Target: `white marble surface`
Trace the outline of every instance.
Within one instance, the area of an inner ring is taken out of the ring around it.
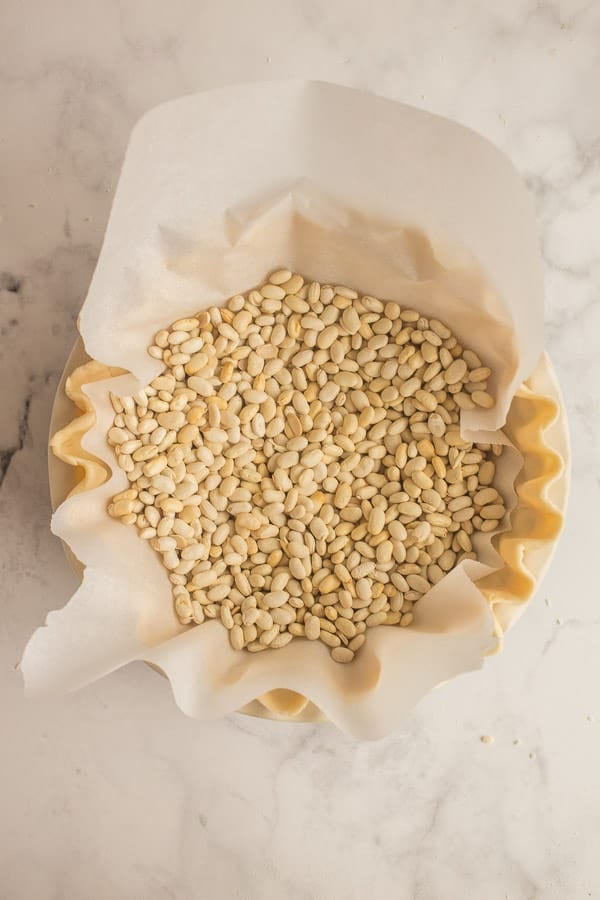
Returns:
[[[600,248],[599,107],[593,86],[600,77],[600,6],[590,0],[478,2],[361,2],[290,0],[252,2],[93,0],[83,4],[3,1],[0,10],[0,369],[2,380],[0,432],[2,608],[0,623],[0,702],[3,715],[0,761],[0,898],[8,900],[180,900],[351,900],[355,898],[433,900],[572,900],[600,896],[600,874],[596,846],[600,832],[599,596],[595,569],[600,448]],[[25,641],[48,610],[63,604],[75,585],[58,541],[50,535],[45,454],[51,403],[61,369],[75,335],[75,320],[97,256],[129,130],[138,116],[157,102],[206,87],[252,78],[308,76],[364,87],[457,119],[494,140],[520,167],[535,194],[547,277],[547,343],[562,382],[571,421],[574,472],[570,516],[555,562],[527,615],[510,636],[504,653],[428,697],[392,738],[360,746],[328,726],[278,725],[236,716],[205,727],[186,720],[172,703],[167,684],[142,665],[118,672],[80,694],[49,703],[25,703],[17,666]],[[480,743],[482,733],[494,736],[494,744]]]

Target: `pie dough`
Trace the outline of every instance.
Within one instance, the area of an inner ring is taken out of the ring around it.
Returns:
[[[523,457],[524,464],[515,481],[517,503],[511,514],[511,529],[492,538],[493,544],[503,562],[503,566],[476,582],[478,587],[491,605],[499,650],[504,633],[520,615],[532,594],[541,574],[539,560],[535,574],[530,568],[530,554],[545,550],[543,567],[562,528],[563,517],[551,493],[553,485],[563,476],[562,499],[566,497],[565,459],[547,443],[547,433],[560,414],[559,402],[540,389],[537,382],[546,380],[551,385],[546,358],[542,357],[536,373],[517,391],[510,406],[504,431]],[[82,447],[82,438],[95,422],[95,411],[83,388],[85,384],[125,374],[124,370],[103,365],[93,359],[76,368],[65,380],[64,392],[80,411],[77,416],[52,436],[50,446],[56,457],[75,469],[72,487],[67,496],[97,487],[107,480],[110,472],[105,464]],[[324,720],[322,712],[302,695],[290,690],[279,689],[270,691],[240,710],[261,717],[314,721]],[[69,557],[79,575],[83,572],[81,565],[70,552]]]

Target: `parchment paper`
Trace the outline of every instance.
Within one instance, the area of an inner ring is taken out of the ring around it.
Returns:
[[[298,640],[279,651],[252,655],[231,650],[225,629],[214,621],[193,629],[181,626],[174,615],[168,575],[147,543],[105,513],[109,498],[128,484],[105,440],[113,415],[107,393],[129,394],[153,378],[162,367],[145,352],[154,332],[176,319],[254,287],[272,269],[283,265],[322,282],[342,283],[440,318],[495,371],[489,388],[498,400],[494,409],[462,413],[462,432],[471,439],[505,441],[498,433],[515,389],[529,374],[542,349],[542,284],[531,204],[527,192],[507,159],[483,139],[455,124],[405,106],[348,89],[308,81],[246,85],[193,96],[157,108],[142,119],[132,135],[101,254],[79,322],[88,354],[104,363],[129,370],[133,374],[88,385],[86,390],[98,414],[82,445],[110,465],[112,476],[104,485],[66,500],[53,517],[53,531],[64,539],[86,567],[82,585],[65,608],[49,615],[46,626],[34,633],[21,664],[31,690],[72,690],[136,658],[161,666],[171,680],[176,701],[185,712],[203,719],[229,712],[272,688],[287,687],[309,696],[336,724],[360,737],[386,734],[427,690],[454,675],[481,665],[482,655],[495,645],[490,607],[472,581],[499,564],[487,537],[477,547],[480,561],[463,563],[419,601],[411,629],[375,628],[351,667],[333,664],[325,647]],[[521,459],[509,448],[499,464],[499,484],[510,507],[513,481]]]

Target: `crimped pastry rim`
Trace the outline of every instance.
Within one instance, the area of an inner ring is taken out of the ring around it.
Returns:
[[[562,528],[568,490],[569,444],[562,398],[548,356],[543,354],[534,372],[516,393],[508,413],[505,431],[525,459],[525,465],[515,481],[517,504],[511,515],[511,529],[495,536],[493,544],[506,565],[476,583],[492,607],[498,646],[496,652],[501,649],[503,636],[524,610],[547,566]],[[55,510],[70,494],[92,489],[103,483],[108,476],[106,465],[81,447],[81,440],[94,423],[95,415],[92,403],[83,391],[83,385],[123,374],[124,370],[106,366],[87,357],[80,338],[73,347],[56,394],[50,425],[49,454],[49,477],[52,505]],[[243,707],[239,712],[264,718],[292,721],[324,721],[326,717],[317,706],[301,695],[286,689],[275,689]],[[78,577],[82,576],[83,567],[63,541],[68,560]],[[530,569],[532,552],[537,554],[535,572]],[[69,466],[60,472],[59,460]],[[80,411],[73,419],[73,405]],[[78,481],[73,480],[78,469],[81,474]]]

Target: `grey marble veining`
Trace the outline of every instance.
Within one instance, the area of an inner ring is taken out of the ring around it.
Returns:
[[[5,0],[0,11],[0,499],[2,590],[0,629],[0,708],[4,711],[0,751],[0,898],[4,900],[201,898],[205,900],[351,900],[355,898],[429,900],[578,900],[600,894],[600,875],[595,846],[600,835],[600,734],[596,502],[600,504],[600,245],[600,111],[594,86],[600,77],[600,4],[574,0],[557,3],[515,0],[496,5],[468,0],[363,4],[338,0],[258,0],[254,4],[115,0],[44,4]],[[17,664],[27,637],[49,610],[63,604],[75,586],[59,543],[48,531],[47,432],[54,392],[75,333],[75,321],[94,267],[129,131],[139,115],[158,102],[205,87],[267,77],[315,77],[366,88],[456,119],[489,137],[510,155],[535,194],[547,288],[547,344],[565,392],[573,444],[573,481],[569,520],[555,560],[528,613],[510,635],[503,653],[487,662],[482,672],[463,677],[430,694],[396,734],[378,743],[358,745],[329,726],[278,725],[237,716],[203,727],[179,714],[163,681],[140,664],[114,674],[80,693],[51,703],[24,703]]]

